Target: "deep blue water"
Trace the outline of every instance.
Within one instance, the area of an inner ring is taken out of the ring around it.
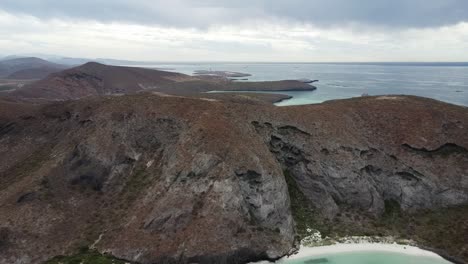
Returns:
[[[455,104],[468,106],[468,63],[446,63],[442,64],[432,63],[367,63],[355,64],[347,63],[343,64],[291,63],[174,63],[172,64],[159,64],[150,66],[165,69],[170,69],[174,71],[191,74],[196,70],[213,70],[234,71],[252,74],[248,81],[264,81],[307,78],[320,80],[314,84],[319,89],[311,92],[282,92],[293,96],[293,99],[278,104],[285,105],[319,103],[327,100],[357,97],[363,94],[376,95],[399,94],[423,96]]]

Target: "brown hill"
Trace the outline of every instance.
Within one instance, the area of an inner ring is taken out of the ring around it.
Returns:
[[[43,78],[52,73],[61,71],[69,67],[67,66],[53,63],[39,58],[30,57],[28,58],[19,58],[4,60],[0,61],[0,78],[13,79],[39,79]]]
[[[63,70],[63,68],[47,67],[43,67],[39,68],[33,68],[20,70],[13,73],[7,76],[6,79],[21,80],[29,80],[42,79],[53,73],[55,73]]]
[[[182,74],[139,68],[111,66],[91,62],[84,65],[53,74],[47,78],[25,86],[13,94],[16,96],[26,98],[39,98],[53,100],[65,100],[76,99],[89,96],[94,96],[116,94],[124,94],[133,93],[147,89],[155,88],[159,85],[170,83],[184,79],[190,79],[190,77]]]
[[[91,62],[78,67],[53,74],[44,79],[25,86],[9,95],[21,99],[65,100],[76,99],[91,96],[129,94],[149,90],[170,94],[182,95],[193,94],[215,90],[247,90],[251,91],[256,90],[312,90],[316,87],[296,81],[258,82],[234,82],[225,78],[199,77],[195,77],[178,73],[141,68],[132,67],[112,66]]]
[[[39,105],[0,103],[0,120],[0,263],[39,263],[58,255],[69,255],[86,246],[128,261],[142,263],[242,263],[262,259],[274,259],[288,253],[294,245],[294,218],[296,231],[302,236],[306,226],[320,229],[325,235],[390,235],[414,239],[423,246],[429,246],[468,260],[467,242],[468,162],[468,108],[415,97],[393,96],[369,97],[329,102],[324,104],[283,108],[237,99],[191,98],[143,93],[136,95],[88,98],[76,101]]]

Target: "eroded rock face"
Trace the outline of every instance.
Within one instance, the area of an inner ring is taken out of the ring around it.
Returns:
[[[57,255],[72,253],[80,245],[93,245],[101,252],[107,252],[119,258],[142,263],[241,263],[263,259],[276,259],[287,253],[292,246],[294,235],[288,195],[281,168],[260,139],[254,134],[247,136],[242,131],[249,128],[218,113],[226,109],[220,104],[208,111],[202,100],[166,99],[154,97],[147,100],[141,97],[118,100],[98,99],[84,103],[78,102],[44,107],[31,119],[17,121],[14,126],[5,124],[1,150],[3,158],[13,149],[12,159],[2,158],[2,164],[0,222],[6,236],[2,235],[0,263],[38,263]],[[23,164],[29,159],[32,165]],[[184,111],[191,106],[192,112]],[[182,108],[168,110],[174,106]]]
[[[313,107],[309,110],[319,110],[318,117],[308,113],[301,117],[300,122],[292,119],[286,127],[283,122],[251,122],[257,132],[262,136],[285,170],[289,170],[294,177],[302,191],[307,195],[311,202],[331,219],[340,211],[340,207],[351,207],[379,216],[385,211],[385,201],[397,202],[403,210],[408,211],[446,207],[464,204],[468,201],[468,159],[466,127],[467,114],[465,108],[453,109],[443,119],[436,116],[442,114],[429,107],[434,101],[415,101],[413,105],[405,105],[411,101],[408,97],[396,97],[397,102],[383,103],[377,98],[373,100],[358,99],[353,102],[335,102]],[[378,118],[375,114],[378,110],[382,113]],[[415,134],[420,135],[414,141]],[[425,128],[424,132],[416,130]],[[378,109],[383,106],[388,109]]]
[[[90,246],[121,259],[142,263],[241,263],[263,259],[275,259],[288,253],[294,244],[294,227],[283,170],[288,170],[310,202],[330,219],[348,206],[379,216],[385,209],[385,201],[395,201],[407,212],[423,208],[434,209],[468,202],[468,133],[468,112],[465,108],[413,97],[395,97],[391,100],[369,97],[308,106],[279,108],[260,103],[243,103],[141,94],[121,97],[105,97],[31,107],[24,105],[0,105],[0,263],[39,263],[54,256],[71,254],[83,246]]]

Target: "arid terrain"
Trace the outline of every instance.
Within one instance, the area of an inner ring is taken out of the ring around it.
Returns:
[[[317,87],[295,80],[290,80],[266,82],[234,82],[225,77],[215,76],[191,76],[178,73],[141,68],[132,67],[112,66],[91,62],[80,66],[50,75],[43,79],[29,84],[8,94],[12,100],[46,101],[55,100],[67,100],[76,99],[91,96],[132,94],[145,91],[151,91],[174,95],[196,95],[210,91],[264,91],[273,90],[277,91],[286,90],[313,90]],[[278,98],[283,99],[284,95]]]
[[[202,93],[211,90],[266,90],[311,89],[316,87],[296,81],[241,83],[138,68],[107,66],[95,63],[88,64],[56,73],[8,94],[0,100],[0,263],[70,263],[79,256],[113,259],[118,263],[246,263],[259,260],[274,260],[292,252],[305,234],[305,228],[312,227],[329,236],[366,235],[386,235],[415,240],[418,244],[459,262],[468,261],[468,109],[430,99],[408,96],[374,96],[332,101],[320,104],[278,108],[270,104],[283,96],[251,93],[221,94]]]
[[[69,66],[54,63],[41,59],[33,57],[27,57],[23,58],[16,58],[4,60],[0,60],[0,79],[25,80],[32,80],[41,79],[47,77],[49,74],[61,71],[69,67]]]

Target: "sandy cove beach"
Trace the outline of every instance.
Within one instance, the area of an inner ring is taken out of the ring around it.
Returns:
[[[310,247],[302,246],[297,253],[285,258],[280,259],[275,263],[282,263],[286,261],[304,258],[309,257],[321,257],[325,255],[331,255],[340,253],[355,252],[367,252],[371,251],[384,252],[400,253],[415,256],[422,256],[443,259],[442,257],[430,251],[424,250],[420,248],[412,246],[396,244],[365,243],[359,243],[355,244],[337,244],[328,246]],[[255,262],[258,264],[265,264],[270,262],[263,261],[265,262]]]

